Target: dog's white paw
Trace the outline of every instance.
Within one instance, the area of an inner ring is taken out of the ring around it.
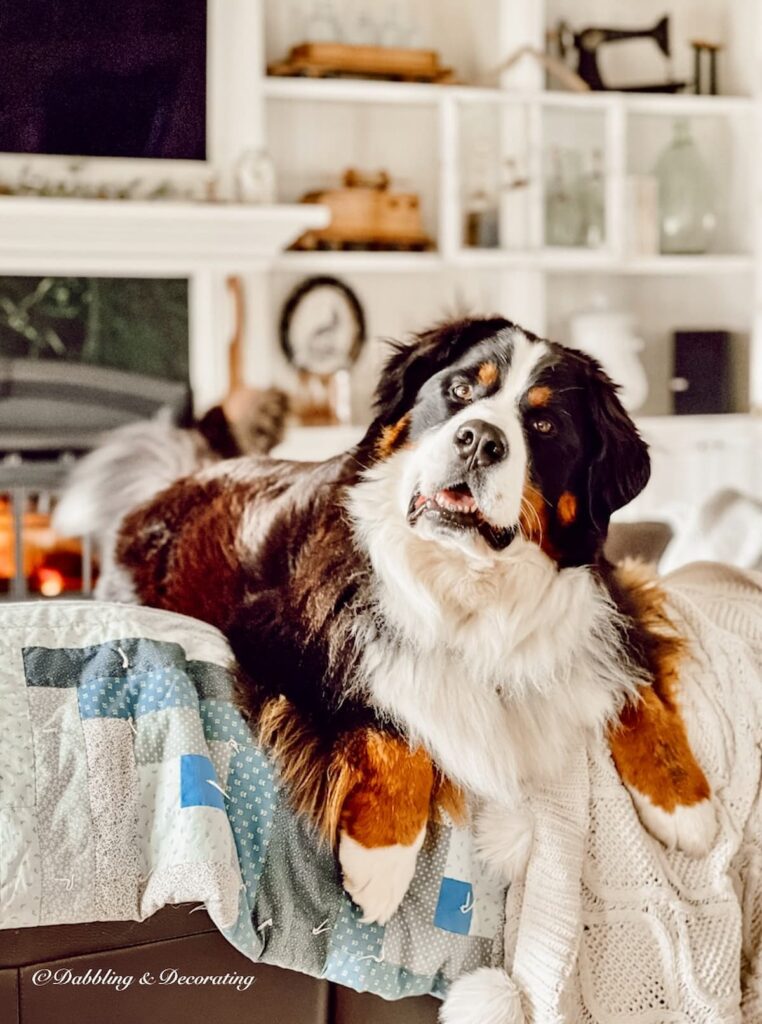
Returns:
[[[643,826],[669,850],[679,850],[691,857],[699,858],[708,854],[712,847],[717,833],[718,825],[716,808],[711,798],[699,802],[688,806],[678,805],[673,812],[668,812],[652,803],[650,799],[634,789],[629,789]]]
[[[525,1019],[518,990],[512,980],[504,970],[497,968],[482,968],[460,978],[452,985],[439,1014],[440,1024],[524,1024]]]
[[[406,893],[415,872],[417,856],[425,837],[425,827],[413,843],[407,846],[399,844],[377,847],[364,847],[345,832],[341,833],[338,855],[342,870],[344,887],[352,899],[363,911],[362,923],[374,923],[385,924],[395,913]]]
[[[513,882],[523,877],[530,857],[533,842],[534,818],[530,811],[523,807],[512,807],[489,802],[477,813],[474,830],[474,843],[477,856],[496,875],[508,882]]]

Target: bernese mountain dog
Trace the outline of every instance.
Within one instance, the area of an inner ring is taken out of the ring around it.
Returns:
[[[377,387],[375,419],[356,448],[322,463],[306,464],[253,456],[216,462],[173,482],[123,518],[99,596],[136,601],[203,619],[226,633],[241,669],[240,704],[276,761],[293,803],[337,849],[347,890],[370,921],[388,921],[406,892],[431,814],[442,808],[457,816],[466,798],[481,808],[476,835],[483,857],[510,877],[522,869],[531,844],[531,823],[521,805],[527,788],[563,771],[566,754],[583,732],[607,734],[614,760],[646,827],[666,844],[702,856],[715,835],[715,814],[707,781],[690,748],[676,695],[682,646],[665,613],[656,583],[610,565],[603,552],[610,516],[641,492],[650,475],[649,453],[600,364],[580,352],[539,338],[503,318],[447,322],[394,347]],[[110,449],[124,475],[130,454],[117,438]],[[133,451],[134,473],[150,477],[150,461]],[[78,485],[88,490],[88,463],[78,471]],[[109,448],[97,456],[103,469]]]

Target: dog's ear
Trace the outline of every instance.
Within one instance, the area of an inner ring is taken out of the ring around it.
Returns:
[[[374,402],[377,415],[384,423],[393,423],[400,419],[412,406],[416,394],[428,375],[425,368],[430,364],[430,346],[425,344],[422,335],[409,342],[389,342],[389,354],[385,362],[375,391]]]
[[[420,389],[428,379],[457,359],[473,345],[513,325],[501,318],[468,319],[446,322],[417,335],[409,342],[392,342],[390,354],[383,368],[375,394],[375,409],[379,420],[386,424],[395,423],[410,410]]]
[[[612,513],[627,504],[643,490],[650,478],[650,460],[647,446],[640,436],[634,423],[623,407],[617,394],[618,388],[595,360],[584,357],[586,364],[588,403],[592,426],[594,452],[589,471],[588,487],[590,515],[595,525],[605,532]]]

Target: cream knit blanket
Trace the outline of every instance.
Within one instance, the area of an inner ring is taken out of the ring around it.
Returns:
[[[762,731],[762,577],[704,562],[673,573],[663,581],[674,620],[690,640],[692,655],[684,667],[682,700],[693,747],[713,785],[721,827],[711,854],[695,861],[680,853],[668,853],[643,829],[606,749],[581,750],[563,780],[532,798],[536,827],[534,848],[524,884],[515,885],[508,893],[505,965],[520,994],[524,1020],[533,1024],[703,1024],[762,1024],[762,798],[760,794]]]

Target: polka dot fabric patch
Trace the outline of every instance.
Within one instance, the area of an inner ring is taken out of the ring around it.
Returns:
[[[80,711],[83,718],[104,717],[135,719],[162,709],[180,707],[196,708],[198,704],[198,696],[187,674],[181,668],[163,667],[146,673],[130,673],[117,677],[95,678],[83,683],[79,688]]]
[[[147,714],[137,719],[134,746],[135,759],[138,764],[157,763],[186,754],[206,754],[208,749],[197,709],[193,707],[177,707],[169,709],[161,709],[151,714]],[[218,770],[218,775],[224,776]]]

